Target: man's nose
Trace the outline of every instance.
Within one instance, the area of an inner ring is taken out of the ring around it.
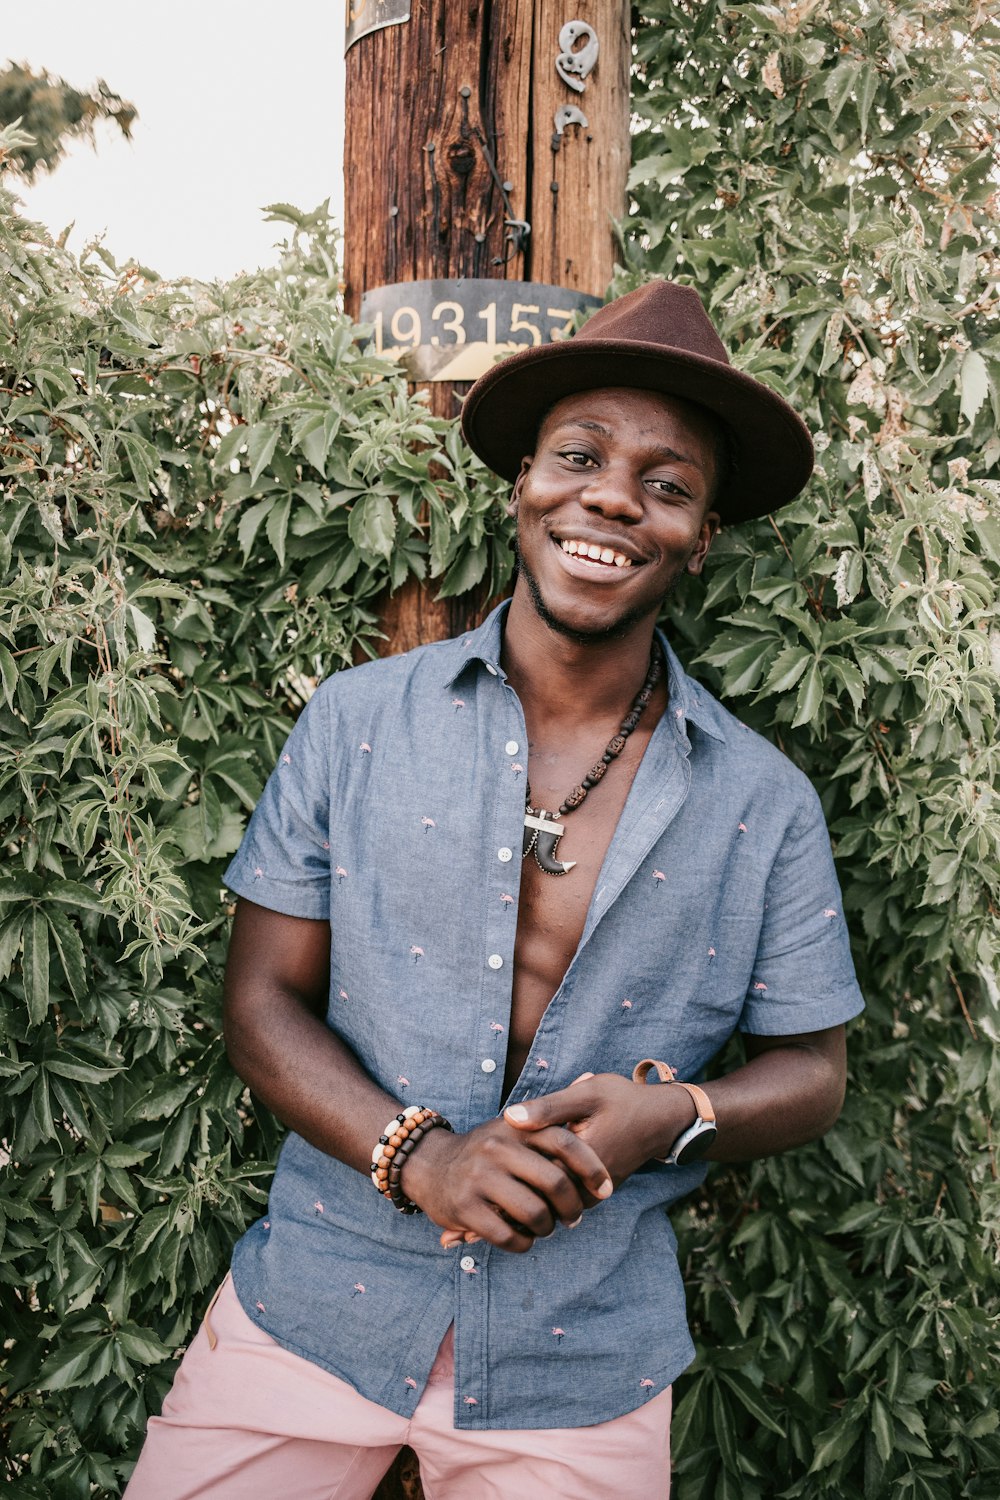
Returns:
[[[581,497],[583,505],[606,516],[626,520],[641,519],[643,510],[640,485],[633,474],[616,465],[610,465],[595,473]]]

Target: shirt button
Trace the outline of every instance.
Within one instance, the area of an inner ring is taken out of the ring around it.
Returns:
[[[476,1263],[474,1258],[470,1255],[464,1255],[460,1261],[460,1268],[466,1272],[470,1272],[476,1268]]]
[[[513,855],[512,850],[507,847],[501,847],[498,851],[498,858],[500,862],[507,863],[512,859]]]
[[[505,746],[505,754],[512,756],[517,754],[519,750],[519,745],[517,741],[509,739]]]
[[[499,970],[503,965],[503,959],[501,955],[497,954],[491,954],[487,961],[490,968],[494,970]]]
[[[497,676],[497,668],[488,662],[485,664],[487,672],[492,675]]]
[[[491,1058],[484,1058],[481,1062],[481,1069],[484,1073],[491,1074],[496,1070],[497,1064],[495,1060]]]

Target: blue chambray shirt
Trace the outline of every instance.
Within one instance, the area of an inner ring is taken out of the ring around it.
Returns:
[[[527,741],[522,709],[500,666],[504,605],[476,633],[338,673],[323,683],[297,722],[225,879],[233,891],[276,912],[331,922],[329,1023],[383,1089],[404,1102],[431,1105],[463,1132],[500,1113],[518,905]],[[405,1416],[413,1411],[447,1327],[455,1323],[455,1426],[468,1429],[572,1427],[616,1418],[670,1385],[694,1357],[668,1206],[702,1183],[707,1167],[648,1164],[585,1217],[517,1256],[482,1244],[446,1251],[426,1216],[403,1217],[357,1172],[290,1133],[283,1145],[264,1218],[235,1247],[232,1278],[245,1312],[282,1345],[343,1378],[367,1398]],[[582,1071],[630,1073],[639,1058],[659,1057],[693,1080],[736,1028],[763,1036],[807,1032],[842,1023],[862,1010],[824,819],[813,787],[788,759],[740,723],[685,673],[665,641],[670,705],[651,737],[597,880],[579,947],[542,1020],[510,1103],[568,1086]]]

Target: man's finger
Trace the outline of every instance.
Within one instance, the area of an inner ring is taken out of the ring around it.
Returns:
[[[584,1101],[584,1091],[570,1084],[569,1088],[559,1090],[529,1101],[508,1106],[504,1111],[504,1118],[510,1124],[522,1130],[536,1130],[544,1127],[583,1119],[592,1112],[593,1104],[589,1097]]]
[[[440,1236],[440,1243],[444,1249],[454,1248],[460,1245],[475,1243],[481,1238],[475,1230],[444,1230]]]
[[[613,1190],[613,1182],[606,1167],[592,1147],[581,1136],[562,1126],[553,1126],[540,1131],[535,1131],[526,1143],[533,1149],[561,1163],[595,1199],[604,1199],[610,1196]]]

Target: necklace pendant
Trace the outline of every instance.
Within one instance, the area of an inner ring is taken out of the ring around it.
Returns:
[[[528,808],[525,813],[524,825],[523,858],[533,852],[537,863],[544,873],[555,875],[566,875],[575,865],[577,861],[561,861],[555,857],[559,842],[565,831],[565,825],[549,818],[546,809],[535,810]]]

